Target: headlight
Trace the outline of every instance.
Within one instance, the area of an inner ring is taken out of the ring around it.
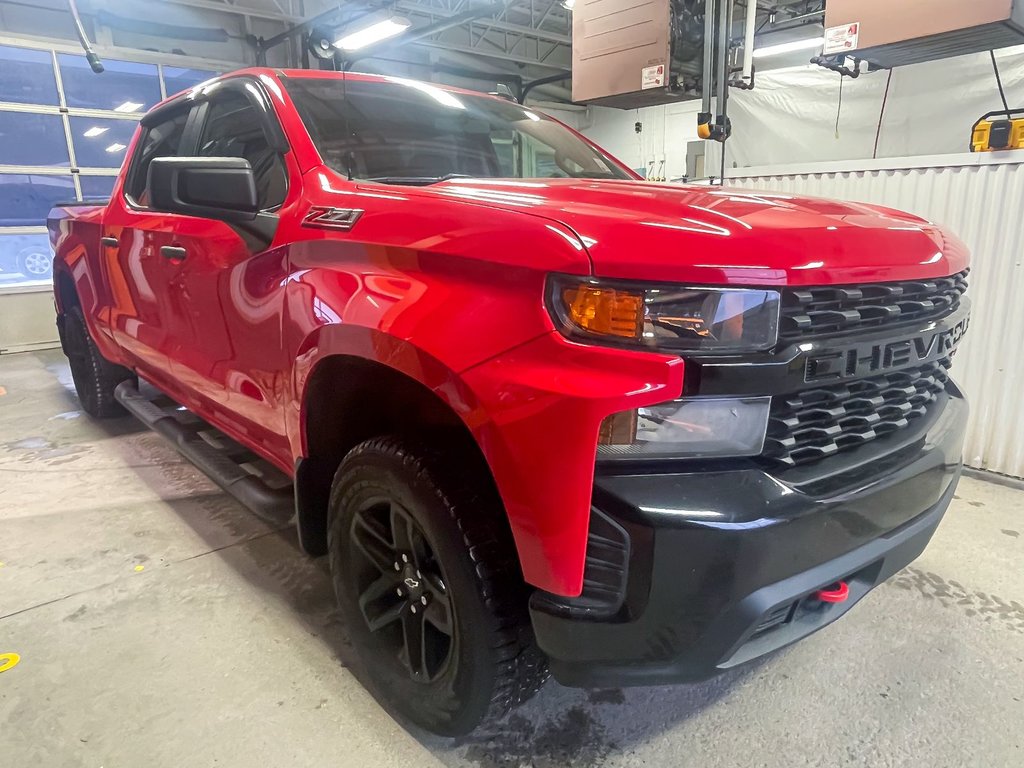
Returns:
[[[569,337],[609,344],[668,350],[719,351],[740,352],[768,349],[777,344],[780,296],[777,291],[763,289],[697,288],[674,286],[649,286],[624,282],[556,275],[549,278],[548,297],[549,310],[557,326]]]
[[[615,414],[602,421],[599,437],[598,458],[657,458],[662,457],[695,458],[752,456],[762,453],[769,413],[770,397],[738,398],[707,398],[696,397],[681,399],[635,410]]]

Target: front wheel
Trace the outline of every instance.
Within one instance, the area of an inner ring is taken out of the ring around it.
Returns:
[[[362,443],[349,453],[337,472],[332,488],[328,542],[331,572],[341,612],[371,690],[388,710],[434,733],[449,736],[465,734],[531,697],[547,678],[547,662],[535,644],[527,612],[527,595],[500,502],[484,482],[466,482],[466,466],[456,472],[429,451],[393,438],[379,438]]]

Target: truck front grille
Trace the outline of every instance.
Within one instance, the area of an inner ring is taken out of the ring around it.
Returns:
[[[794,341],[822,335],[832,335],[882,326],[887,328],[910,322],[939,318],[955,311],[967,289],[969,269],[945,278],[844,286],[831,286],[787,289],[783,294],[780,322],[780,341]]]
[[[771,406],[764,455],[790,466],[811,462],[860,445],[903,428],[912,420],[925,415],[946,387],[951,359],[945,358],[921,366],[845,383],[804,390],[793,394],[773,397]]]

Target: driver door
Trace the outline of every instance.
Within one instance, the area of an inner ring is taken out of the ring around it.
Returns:
[[[185,338],[170,363],[176,379],[205,413],[215,412],[219,426],[258,443],[275,455],[290,456],[285,435],[282,387],[291,363],[282,347],[281,328],[287,262],[283,249],[276,252],[241,226],[194,216],[178,216],[172,244],[178,256],[170,260],[170,279],[177,296],[166,310],[173,316],[169,321]],[[205,157],[234,157],[247,159],[254,171],[260,209],[271,218],[281,206],[288,190],[288,171],[282,154],[272,146],[262,121],[276,117],[254,104],[252,94],[241,86],[245,81],[226,81],[213,97],[199,108],[196,128],[198,139],[194,154]]]

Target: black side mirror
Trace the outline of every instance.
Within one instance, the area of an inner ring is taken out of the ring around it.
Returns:
[[[255,178],[249,161],[243,158],[217,157],[164,157],[152,159],[148,171],[147,187],[150,207],[155,210],[208,218],[229,222],[245,222],[254,220],[259,210]]]

